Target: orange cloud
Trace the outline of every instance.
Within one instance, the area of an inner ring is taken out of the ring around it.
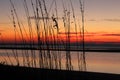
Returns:
[[[85,42],[89,42],[89,43],[93,42],[98,43],[105,43],[109,42],[118,43],[120,42],[120,34],[118,33],[114,33],[100,32],[90,32],[92,33],[87,33],[83,34],[86,36],[84,36],[85,40]],[[51,35],[44,37],[41,36],[40,39],[41,40],[44,42],[45,41],[51,42],[55,41],[59,42],[60,41],[68,42],[68,40],[69,40],[67,35],[69,34],[67,33],[61,32],[61,33],[53,35]],[[82,41],[82,36],[79,31],[78,33],[75,32],[71,32],[70,35],[70,41],[71,43],[80,42]],[[4,34],[6,35],[1,38],[5,41],[3,42],[10,42],[14,43],[15,40],[14,33],[10,33],[12,34]],[[27,42],[31,42],[30,41],[29,35],[28,37],[24,36],[24,40]],[[17,35],[16,39],[17,41],[18,42],[22,42],[22,39]],[[37,44],[38,40],[38,39],[36,35],[35,36],[34,34],[33,39]]]
[[[113,33],[99,32],[95,32],[97,33],[91,32],[93,33],[87,33],[83,34],[85,35],[84,39],[85,37],[85,42],[99,42],[97,43],[106,42],[120,42],[120,34],[118,33]],[[71,42],[76,42],[78,40],[79,41],[83,40],[82,39],[82,35],[79,34],[81,33],[77,33],[77,40],[76,38],[76,33],[70,33],[70,36]],[[62,33],[60,34],[62,38],[64,38],[65,41],[66,39],[66,33]]]

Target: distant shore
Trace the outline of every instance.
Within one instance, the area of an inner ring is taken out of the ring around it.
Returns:
[[[0,49],[6,49],[10,50],[11,49],[24,50],[45,50],[58,51],[84,51],[82,49],[78,49],[72,48],[70,50],[63,48],[56,49],[54,48],[55,49],[51,48],[46,49],[48,48],[44,48],[40,49],[35,47],[31,48],[27,47],[0,47]],[[85,52],[120,52],[120,49],[112,48],[101,49],[97,48],[85,48]]]

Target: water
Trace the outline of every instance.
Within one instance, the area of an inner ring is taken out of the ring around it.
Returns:
[[[120,53],[109,52],[111,53],[104,52],[100,53],[102,52],[88,52],[86,56],[87,60],[87,67],[88,71],[100,72],[115,73],[120,74],[120,68],[119,70],[120,66]]]
[[[119,70],[120,66],[120,53],[108,52],[86,52],[86,59],[87,71],[97,72],[110,73],[120,74],[120,68]],[[11,64],[10,62],[11,59],[12,63],[12,64],[16,65],[17,64],[15,58],[13,56],[13,51],[11,50],[0,50],[0,62],[2,62],[6,60],[7,60],[7,64]],[[74,70],[78,70],[77,63],[78,65],[77,60],[77,52],[72,51],[71,53],[72,55],[72,65],[74,66]],[[23,55],[21,54],[25,52],[25,50],[23,51],[21,50],[17,50],[17,51],[19,58],[18,57],[20,65],[23,66],[23,56],[22,58]],[[62,56],[62,61],[61,59],[62,63],[62,69],[65,69],[65,51],[62,51],[60,52]],[[38,63],[38,55],[39,57],[38,52],[40,51],[35,50],[36,55],[35,53],[36,58],[35,56],[36,60],[36,63]],[[29,56],[31,56],[30,52],[31,54],[31,51],[29,50],[27,50],[30,55]],[[57,53],[57,51],[51,51],[51,53]],[[8,53],[10,58],[10,60],[8,58],[6,53]],[[31,61],[31,58],[28,59]],[[24,64],[27,66],[27,63]],[[38,67],[38,64],[37,65]]]

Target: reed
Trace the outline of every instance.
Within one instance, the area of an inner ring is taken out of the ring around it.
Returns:
[[[10,0],[10,3],[12,7],[14,13],[17,19],[17,21],[20,31],[22,39],[23,39],[23,35],[21,27],[18,16],[16,10],[12,1]],[[25,67],[25,62],[24,53],[22,53],[23,57],[23,64]],[[13,53],[14,53],[14,52],[13,51]]]
[[[0,56],[0,64],[4,65],[8,63],[7,58],[6,60],[5,55],[2,55],[5,53],[1,53]],[[2,34],[0,32],[0,38],[1,42],[3,42],[2,38]],[[7,57],[9,56],[8,54]],[[9,58],[8,57],[8,59],[9,59]]]
[[[76,44],[77,48],[76,46],[77,51],[79,49],[78,46],[79,48],[78,41],[78,29],[77,31],[78,26],[77,26],[75,13],[73,5],[71,0],[70,1],[71,7],[73,16],[74,22],[75,31],[76,33],[75,32],[76,36]],[[77,54],[78,61],[78,65],[79,71],[81,66],[80,63],[80,52],[78,51]]]
[[[61,18],[59,18],[59,11],[56,0],[53,0],[50,5],[50,6],[49,10],[48,7],[46,4],[46,0],[30,0],[31,8],[32,6],[33,17],[31,17],[30,12],[29,6],[28,5],[27,0],[23,0],[23,5],[27,21],[27,28],[29,29],[28,32],[25,29],[25,28],[24,24],[20,21],[16,8],[12,0],[10,0],[11,7],[12,7],[11,11],[12,21],[14,29],[15,35],[15,46],[17,46],[17,36],[18,34],[23,44],[23,48],[26,48],[27,43],[25,39],[23,38],[26,37],[29,41],[29,47],[31,48],[30,52],[27,50],[21,50],[22,56],[23,57],[22,60],[23,66],[44,68],[53,69],[62,69],[63,59],[62,54],[60,50],[61,46],[63,46],[65,50],[65,66],[66,70],[74,70],[72,55],[71,50],[71,31],[72,23],[74,26],[72,27],[74,27],[76,39],[76,45],[75,45],[77,50],[79,49],[79,45],[77,44],[80,42],[79,38],[77,38],[82,36],[82,44],[83,52],[77,52],[77,54],[78,62],[77,62],[79,70],[84,71],[88,70],[86,69],[85,46],[85,38],[84,31],[85,33],[84,26],[84,2],[83,2],[80,0],[79,0],[80,8],[81,22],[77,23],[76,19],[77,20],[75,12],[75,8],[74,8],[72,0],[66,0],[68,1],[61,0],[63,9],[63,17]],[[59,36],[60,30],[62,25],[59,26],[59,22],[61,22],[62,21],[58,19],[62,19],[63,20],[62,22],[64,29],[65,37],[65,41],[62,40]],[[16,50],[12,50],[13,52],[14,59],[19,67],[21,65],[17,49]],[[31,49],[35,48],[35,46],[37,44],[38,53]],[[36,32],[37,40],[37,42],[34,41],[34,33],[35,32]],[[7,54],[11,64],[13,64],[8,53]],[[81,30],[80,26],[81,27],[79,24],[82,23],[82,28]],[[59,51],[53,51],[50,49],[54,49]],[[34,23],[30,20],[33,19],[34,19]],[[78,26],[80,29],[80,34],[78,28]],[[72,19],[74,21],[71,23]],[[33,24],[35,24],[34,28],[33,26]],[[28,36],[27,32],[28,33],[30,34]],[[33,28],[34,29],[36,30],[34,31]],[[80,35],[80,36],[78,35],[79,33]],[[51,11],[52,9],[52,13]],[[72,18],[71,16],[72,14]]]
[[[27,5],[27,1],[25,0],[23,2],[23,3],[26,15],[28,24],[29,32],[30,46],[30,48],[33,48],[34,43],[33,36],[32,24],[30,18],[29,10]],[[32,57],[31,55],[32,59],[32,67],[34,62],[34,67],[36,67],[36,62],[35,57],[36,59],[34,50],[31,50],[31,53]],[[29,60],[27,61],[29,62]],[[30,65],[31,64],[29,64],[29,65]]]
[[[82,40],[83,52],[82,56],[83,60],[83,65],[82,63],[83,68],[82,66],[83,71],[86,71],[86,65],[85,52],[85,44],[84,31],[85,33],[84,29],[85,25],[84,27],[84,0],[83,0],[83,4],[81,0],[79,0],[80,6],[81,15],[82,21]]]
[[[14,16],[13,10],[11,10],[11,14],[13,18],[13,24],[15,35],[15,47],[16,45],[16,24]],[[18,66],[19,66],[19,63],[17,50],[12,50],[13,54]]]

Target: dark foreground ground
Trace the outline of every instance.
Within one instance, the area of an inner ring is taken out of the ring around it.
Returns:
[[[120,80],[120,75],[116,74],[99,73],[89,72],[71,71],[61,70],[56,70],[42,69],[34,68],[18,67],[8,66],[0,65],[0,80]]]

